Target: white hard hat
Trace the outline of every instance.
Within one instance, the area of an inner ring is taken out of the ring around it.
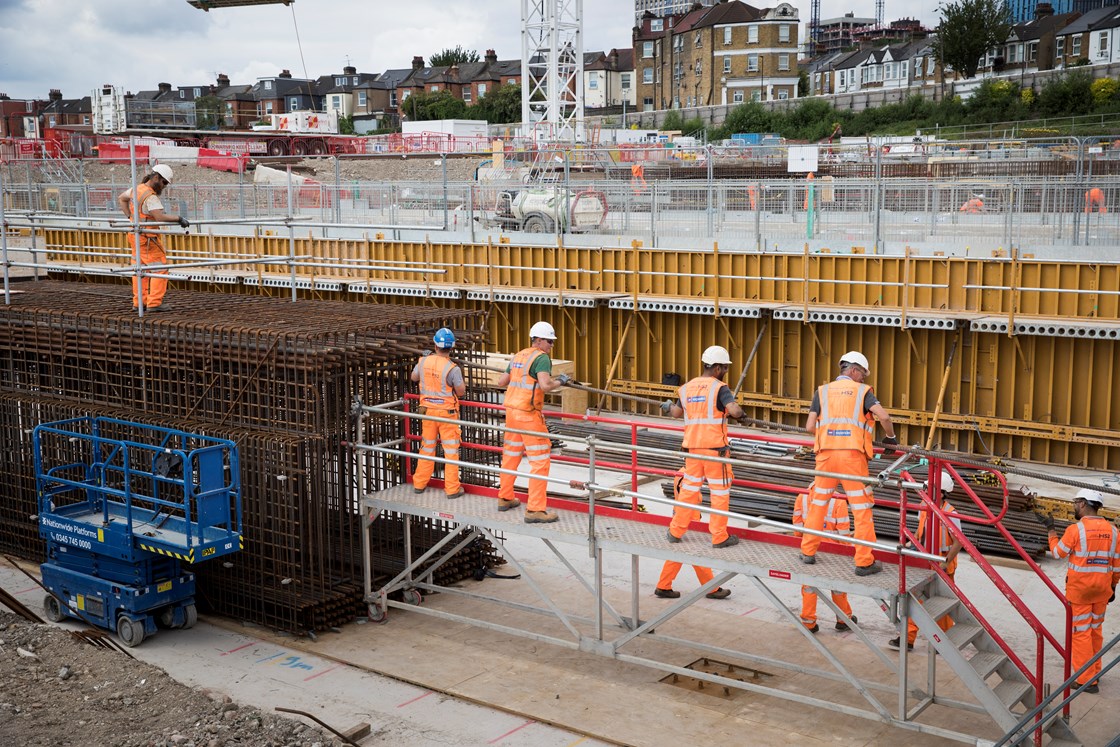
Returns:
[[[1097,506],[1103,506],[1104,502],[1103,495],[1098,491],[1091,489],[1083,488],[1077,492],[1075,499],[1082,499],[1089,503],[1094,504]]]
[[[530,338],[539,338],[551,340],[556,340],[556,334],[552,325],[544,321],[539,321],[532,326],[529,332]]]
[[[703,353],[701,359],[703,364],[709,366],[717,364],[730,365],[731,361],[728,351],[722,346],[714,345],[707,348]]]
[[[171,183],[173,179],[173,169],[169,166],[164,164],[160,164],[153,167],[152,171],[160,176],[169,183]]]
[[[947,471],[942,470],[940,473],[940,490],[942,494],[952,493],[954,486],[954,481]]]
[[[868,359],[861,353],[857,351],[849,351],[840,358],[840,363],[849,363],[858,365],[868,372],[870,375],[870,369]]]

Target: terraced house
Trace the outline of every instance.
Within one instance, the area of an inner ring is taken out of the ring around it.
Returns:
[[[797,59],[799,19],[797,9],[786,2],[771,8],[757,8],[736,0],[705,7],[696,2],[687,13],[661,16],[646,12],[634,30],[634,63],[638,104],[642,110],[685,108],[796,98],[798,81]]]

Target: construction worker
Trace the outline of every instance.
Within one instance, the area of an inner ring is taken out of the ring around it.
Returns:
[[[566,375],[551,377],[552,365],[550,355],[556,339],[556,332],[551,324],[540,320],[530,328],[530,346],[513,356],[507,371],[498,379],[497,386],[505,388],[506,427],[539,432],[540,436],[506,433],[504,439],[502,465],[503,470],[517,471],[523,456],[527,457],[532,475],[539,478],[548,476],[550,469],[551,440],[543,416],[543,396],[558,389],[572,380]],[[528,523],[549,523],[557,521],[559,517],[554,513],[547,512],[546,484],[544,480],[530,478],[528,488],[528,503],[524,521]],[[510,510],[520,505],[520,501],[514,496],[515,475],[502,472],[500,479],[498,511]]]
[[[976,214],[984,211],[983,195],[973,194],[968,200],[961,205],[959,212]]]
[[[135,233],[129,233],[129,241],[134,253],[138,252],[141,265],[166,264],[167,258],[158,235],[142,224],[156,222],[177,223],[184,228],[189,227],[189,221],[182,216],[167,214],[159,197],[164,189],[173,180],[173,171],[170,166],[160,164],[152,168],[152,173],[146,176],[136,188],[137,199],[133,199],[132,189],[121,193],[117,199],[118,205],[128,220],[137,220],[133,210],[139,208],[138,221],[141,225],[138,251]],[[133,307],[138,307],[138,296],[142,298],[145,309],[152,311],[167,311],[162,305],[167,287],[167,270],[160,270],[158,275],[141,278],[137,277],[133,285]]]
[[[824,527],[825,531],[843,535],[851,535],[851,527],[847,502],[834,496],[829,499]],[[816,615],[818,595],[812,586],[801,585],[802,602],[801,623],[812,633],[820,632]],[[809,492],[797,494],[792,520],[793,526],[803,526],[809,510]],[[847,594],[843,592],[831,591],[832,602],[854,623],[859,621],[853,614]],[[843,632],[849,631],[851,627],[845,622],[838,619],[835,624],[835,630]],[[798,531],[794,536],[803,536]]]
[[[666,400],[661,410],[674,417],[686,419],[682,448],[690,455],[685,458],[684,477],[678,498],[679,502],[700,505],[702,484],[707,480],[713,509],[729,511],[730,488],[733,477],[730,465],[693,458],[699,456],[727,457],[729,452],[727,418],[739,419],[745,416],[729,388],[722,380],[728,372],[731,363],[728,351],[720,346],[710,346],[701,355],[702,374],[680,387],[678,401]],[[692,521],[700,519],[700,511],[676,506],[667,534],[669,542],[679,543]],[[708,520],[713,548],[723,548],[738,544],[739,538],[727,532],[727,516],[712,514]]]
[[[1087,215],[1095,210],[1099,213],[1104,214],[1108,212],[1104,193],[1102,189],[1098,187],[1093,187],[1085,192],[1085,204],[1084,211]]]
[[[955,573],[958,565],[957,557],[963,547],[960,541],[953,536],[947,527],[942,524],[940,528],[940,536],[936,550],[945,552],[946,558],[940,565],[952,581],[955,577]],[[953,479],[947,472],[941,471],[939,480],[940,496],[940,507],[957,529],[961,529],[961,520],[954,516],[956,510],[948,501],[948,496],[953,492]],[[919,517],[917,537],[920,542],[924,542],[929,515],[929,511],[922,511]],[[912,650],[917,636],[918,628],[911,618],[908,623],[907,642],[908,650]],[[938,622],[939,629],[946,632],[954,623],[950,615],[945,615]],[[896,649],[900,647],[900,636],[888,641],[889,646]]]
[[[1117,584],[1120,580],[1120,548],[1118,544],[1120,532],[1106,519],[1097,515],[1105,500],[1099,491],[1081,488],[1074,499],[1074,512],[1077,522],[1068,526],[1059,541],[1051,515],[1044,517],[1043,522],[1048,530],[1049,545],[1052,556],[1059,559],[1068,558],[1066,582],[1066,596],[1071,606],[1073,628],[1071,649],[1071,666],[1077,671],[1102,649],[1106,605],[1115,600]],[[1078,687],[1084,687],[1083,692],[1094,694],[1099,692],[1098,678],[1102,663],[1098,660],[1076,680]]]
[[[419,413],[459,420],[459,399],[467,393],[461,368],[449,358],[456,341],[454,334],[449,328],[442,328],[434,334],[435,353],[421,357],[411,373],[411,380],[420,384]],[[441,443],[447,463],[444,472],[444,487],[447,498],[454,499],[466,493],[459,482],[459,450],[461,430],[458,424],[424,420],[422,426],[422,443],[413,480],[414,490],[418,493],[424,492],[433,474],[435,462],[424,457],[435,457],[437,441]]]
[[[681,593],[673,589],[673,583],[682,567],[681,562],[666,560],[663,566],[659,580],[654,593],[657,598],[679,598]],[[713,579],[713,573],[710,568],[698,565],[692,565],[698,581],[701,587]],[[684,475],[684,469],[677,471],[673,481],[674,499],[679,501]],[[723,599],[731,595],[730,589],[718,587],[704,595],[710,599]]]
[[[862,477],[868,476],[868,461],[873,455],[874,420],[879,420],[887,434],[885,455],[896,453],[892,447],[898,443],[889,415],[879,402],[870,386],[863,383],[870,373],[867,357],[857,351],[850,351],[840,358],[838,379],[819,387],[814,395],[805,428],[815,436],[816,470]],[[856,539],[876,541],[872,510],[874,505],[872,490],[861,481],[817,476],[810,491],[812,497],[805,528],[823,530],[829,501],[838,484],[843,486],[854,519]],[[865,576],[880,572],[882,568],[869,547],[857,545],[855,549],[856,576]],[[815,555],[821,541],[819,536],[807,533],[802,537],[801,560],[807,564],[816,563]]]

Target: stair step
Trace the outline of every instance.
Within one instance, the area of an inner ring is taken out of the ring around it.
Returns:
[[[989,652],[981,651],[969,659],[969,663],[981,678],[986,678],[1002,664],[1008,660],[1007,656],[1001,652]]]
[[[930,616],[936,621],[948,613],[959,604],[959,600],[954,597],[935,596],[921,602]]]
[[[947,631],[946,636],[954,645],[958,650],[962,649],[973,641],[983,630],[982,626],[965,623],[957,623]]]
[[[1022,702],[1024,697],[1033,691],[1032,686],[1027,682],[1011,680],[1005,680],[992,689],[999,699],[1010,709]]]

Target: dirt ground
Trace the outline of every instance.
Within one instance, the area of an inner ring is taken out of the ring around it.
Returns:
[[[339,181],[344,182],[442,181],[442,166],[438,156],[393,155],[370,157],[341,157],[339,165]],[[172,164],[176,182],[185,185],[235,185],[240,182],[237,173],[221,172],[185,164]],[[127,184],[132,176],[129,163],[110,164],[87,159],[79,172],[87,184]],[[332,158],[309,158],[292,164],[296,173],[331,185],[335,180],[335,166]],[[474,179],[474,171],[485,158],[476,156],[463,157],[449,157],[447,161],[447,177],[449,181],[466,181]],[[12,175],[13,183],[25,183],[16,164],[16,173]],[[286,163],[269,160],[268,166],[284,169]],[[253,173],[249,171],[241,176],[242,182],[252,182]]]
[[[115,651],[98,648],[74,639],[67,631],[45,625],[33,624],[0,609],[0,744],[24,747],[99,746],[112,747],[231,747],[238,745],[261,747],[329,747],[340,743],[334,736],[300,722],[236,704],[225,695],[192,689],[170,678],[164,671]]]

